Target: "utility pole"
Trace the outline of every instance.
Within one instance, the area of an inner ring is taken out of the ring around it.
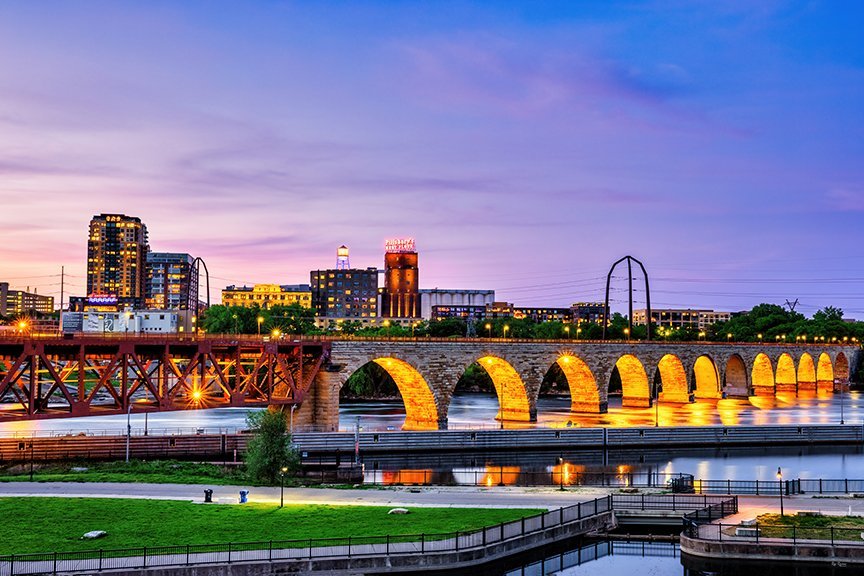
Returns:
[[[789,308],[790,312],[794,312],[796,307],[800,301],[797,297],[794,301],[794,302],[790,302],[787,298],[785,301],[785,305]]]
[[[60,306],[60,318],[62,323],[63,302],[64,300],[65,276],[65,266],[61,266],[61,283]]]

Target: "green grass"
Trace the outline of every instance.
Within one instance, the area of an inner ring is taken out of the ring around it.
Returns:
[[[37,482],[105,482],[150,483],[203,484],[223,485],[240,484],[249,485],[242,468],[234,467],[226,469],[219,465],[168,460],[142,461],[135,461],[61,463],[37,466],[33,478]],[[20,465],[0,469],[0,482],[23,481],[29,480],[29,467]],[[73,471],[73,468],[86,468],[86,471]],[[292,484],[286,478],[286,485]]]
[[[849,539],[860,540],[860,534],[864,528],[864,518],[855,516],[808,516],[769,514],[763,514],[757,517],[761,537],[791,538],[804,539],[827,540],[831,539],[833,526],[835,539]]]
[[[180,501],[121,499],[32,497],[28,498],[0,498],[0,516],[3,520],[3,532],[15,536],[0,540],[0,554],[90,550],[134,547],[302,539],[356,536],[426,534],[471,530],[539,513],[534,509],[456,508],[411,508],[408,515],[387,515],[389,507],[312,505],[290,505],[280,509],[276,505],[252,504],[243,505],[201,504]],[[90,530],[105,530],[109,534],[102,539],[82,541],[79,537]]]

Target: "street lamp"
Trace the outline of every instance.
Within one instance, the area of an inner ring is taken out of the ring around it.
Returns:
[[[706,335],[705,331],[700,331],[698,334],[698,336],[700,340],[704,340]]]
[[[283,508],[284,504],[284,477],[289,468],[283,466],[280,471],[280,508]]]
[[[733,334],[731,333],[727,333],[727,341],[731,342],[733,337]]]
[[[238,315],[236,314],[232,314],[232,319],[234,320],[235,334],[239,334],[239,326]]]
[[[281,331],[277,328],[275,330],[274,328],[271,334],[273,338],[278,340],[279,339],[281,335]]]
[[[582,329],[577,327],[576,334],[577,339],[581,339],[581,335]]]
[[[564,330],[567,336],[568,341],[570,337],[570,327],[565,325]]]
[[[385,329],[385,336],[389,336],[389,332],[390,322],[389,320],[384,320],[383,325],[383,326]]]
[[[131,429],[131,409],[132,405],[131,401],[127,398],[127,424],[126,447],[125,462],[129,464],[130,456]]]
[[[782,518],[784,516],[783,497],[783,489],[782,472],[780,467],[778,467],[777,472],[777,476],[779,484],[780,496],[780,512]]]
[[[505,324],[503,327],[503,332],[505,340],[507,337],[507,333],[509,329],[510,328],[508,324]]]
[[[630,340],[630,331],[629,326],[628,328],[624,328],[624,330],[623,331],[628,341]]]
[[[655,427],[659,427],[659,405],[660,401],[659,394],[662,390],[662,383],[655,386]]]
[[[491,323],[487,323],[486,322],[485,327],[487,330],[488,337],[491,338],[492,334],[491,333],[491,327],[492,329]]]
[[[256,320],[257,320],[257,325],[258,335],[260,338],[261,332],[261,326],[264,321],[263,317],[259,315]]]
[[[763,339],[763,334],[758,332],[757,337],[760,343],[762,343]]]

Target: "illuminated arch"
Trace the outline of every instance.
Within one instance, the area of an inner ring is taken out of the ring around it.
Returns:
[[[689,387],[685,370],[681,361],[678,357],[672,354],[667,354],[663,356],[658,364],[658,368],[662,382],[662,401],[666,402],[687,403],[690,401]]]
[[[648,379],[647,375],[641,362],[635,356],[629,354],[619,357],[615,365],[620,375],[622,387],[622,407],[648,407],[652,405],[651,396]]]
[[[765,353],[760,353],[754,358],[751,374],[751,379],[754,396],[773,396],[775,393],[775,385],[773,367],[770,359]]]
[[[775,390],[778,392],[788,392],[797,393],[797,378],[794,359],[787,353],[783,353],[778,357],[775,379]]]
[[[530,421],[530,412],[528,396],[522,379],[510,363],[501,358],[489,355],[480,358],[477,362],[489,375],[495,387],[499,403],[499,411],[495,419],[507,421]]]
[[[600,395],[595,378],[587,364],[577,356],[569,355],[563,355],[555,361],[565,376],[567,380],[571,395],[571,412],[601,413]]]
[[[694,364],[695,396],[698,399],[719,399],[722,395],[719,376],[717,369],[713,360],[708,355],[703,355],[698,358]],[[746,387],[746,372],[744,375],[744,387]],[[743,372],[743,361],[741,364]]]
[[[849,360],[843,352],[838,352],[834,365],[834,377],[844,382],[848,381],[849,377]]]
[[[402,428],[406,430],[433,430],[438,429],[439,418],[438,409],[434,396],[429,386],[423,377],[415,368],[405,361],[391,357],[383,357],[372,360],[373,362],[383,368],[393,379],[398,388],[405,407],[406,418]]]
[[[815,364],[811,355],[805,352],[800,356],[797,373],[798,387],[798,391],[815,391],[817,384],[817,377]]]
[[[817,365],[817,390],[823,392],[828,392],[833,391],[834,369],[830,356],[824,352],[820,354]]]
[[[744,397],[748,396],[750,392],[750,388],[748,384],[748,378],[746,365],[742,357],[737,354],[732,354],[726,362],[725,375],[725,386],[726,394],[729,395]]]

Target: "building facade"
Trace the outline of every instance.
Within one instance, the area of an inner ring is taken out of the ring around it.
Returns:
[[[419,260],[413,239],[398,239],[388,240],[385,246],[385,257],[384,286],[381,296],[380,316],[390,318],[421,318],[421,306],[419,288]]]
[[[63,333],[98,333],[109,334],[128,333],[169,334],[187,331],[191,320],[188,316],[191,311],[151,310],[136,310],[138,311],[108,312],[89,311],[85,312],[63,312],[61,321]]]
[[[513,309],[513,317],[516,319],[529,319],[535,322],[564,322],[569,323],[572,318],[572,312],[570,308],[523,307],[518,307]]]
[[[419,289],[421,305],[421,317],[425,319],[435,319],[434,308],[470,308],[483,307],[495,301],[495,290],[476,290],[442,289]]]
[[[194,264],[195,260],[191,255],[183,253],[148,252],[147,257],[146,307],[150,309],[195,309],[198,302],[198,277],[197,270]]]
[[[54,312],[54,298],[49,296],[45,296],[27,291],[15,290],[10,290],[8,282],[0,282],[0,316],[9,316],[36,312],[48,314]]]
[[[442,320],[446,318],[459,318],[465,320],[472,318],[476,321],[482,321],[486,319],[487,309],[485,305],[481,306],[477,305],[436,305],[432,306],[431,317],[432,321]]]
[[[571,314],[572,322],[578,324],[584,322],[589,322],[603,325],[605,317],[605,302],[578,302],[571,305]]]
[[[731,317],[731,312],[720,312],[712,310],[698,309],[651,309],[652,324],[659,327],[667,327],[675,329],[691,329],[702,330],[717,322],[727,322]],[[633,319],[635,325],[645,325],[647,317],[646,309],[634,310]]]
[[[240,287],[232,285],[222,290],[222,304],[226,306],[237,306],[250,308],[255,307],[267,309],[277,305],[286,306],[293,304],[299,304],[307,309],[312,307],[312,293],[309,285],[301,284],[295,285],[257,284],[251,287],[244,286]]]
[[[118,214],[101,214],[92,218],[89,226],[87,272],[87,296],[100,295],[117,297],[119,301],[134,308],[141,308],[145,305],[147,276],[146,270],[147,254],[149,250],[147,228],[139,218]]]
[[[342,318],[347,319],[374,318],[378,316],[378,270],[374,267],[363,269],[355,269],[347,268],[310,271],[310,281],[312,296],[312,306],[316,311],[317,316],[325,318]]]

